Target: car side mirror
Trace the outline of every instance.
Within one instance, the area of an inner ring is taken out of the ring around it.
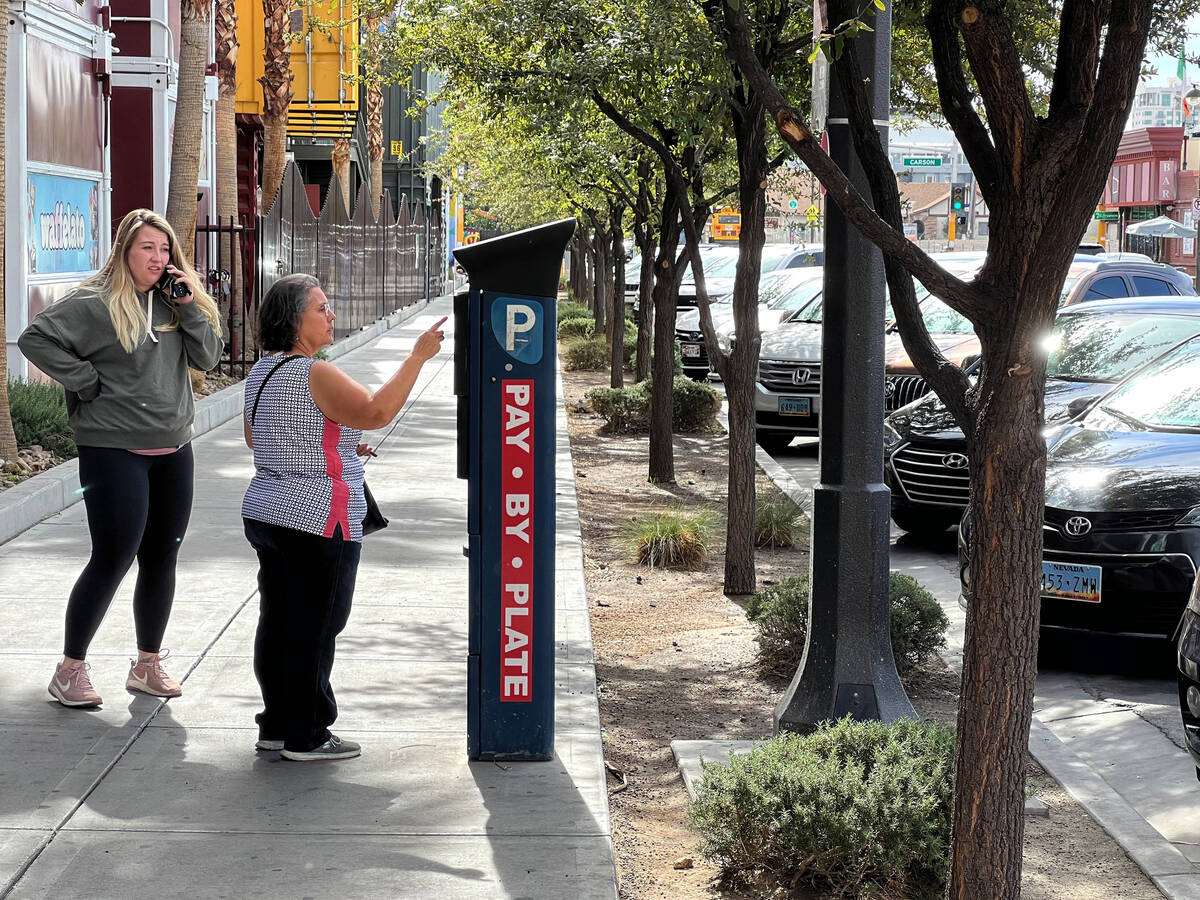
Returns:
[[[981,354],[973,354],[964,358],[961,365],[962,370],[969,375],[976,374],[981,363]]]
[[[1067,408],[1067,419],[1074,419],[1090,407],[1097,397],[1089,395],[1088,396],[1076,397],[1069,402]]]

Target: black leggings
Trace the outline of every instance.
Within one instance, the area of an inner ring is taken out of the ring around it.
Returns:
[[[334,692],[329,682],[334,660],[336,638],[348,621],[362,544],[343,539],[338,525],[332,539],[251,519],[244,518],[245,534],[259,557],[260,616],[254,645],[254,670],[263,695],[264,710],[256,716],[260,739],[283,740],[285,750],[310,751],[327,741],[338,712]]]
[[[92,544],[91,558],[74,586],[67,605],[64,656],[82,660],[111,603],[118,586],[136,558],[139,564],[133,606],[138,651],[158,654],[173,602],[177,556],[188,525],[192,503],[194,460],[189,443],[170,455],[144,456],[122,449],[79,446],[79,469]]]

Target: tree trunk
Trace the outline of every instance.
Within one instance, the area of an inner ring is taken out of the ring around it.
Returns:
[[[606,289],[608,280],[607,275],[606,231],[598,216],[593,218],[594,224],[591,252],[593,263],[592,268],[593,312],[596,337],[605,335],[607,304]]]
[[[610,309],[610,388],[623,388],[625,316],[624,303],[624,280],[625,260],[624,256],[622,222],[624,211],[624,206],[617,206],[612,209],[610,217],[611,225],[611,252],[613,260],[613,282],[612,301]]]
[[[233,226],[238,220],[237,141],[235,114],[236,94],[236,63],[239,46],[236,33],[237,17],[235,0],[217,0],[214,9],[215,56],[219,85],[214,127],[216,142],[216,212],[219,224]],[[231,275],[216,285],[215,293],[223,324],[228,330],[231,359],[240,359],[242,351],[242,321],[244,285],[240,265],[239,246],[232,234],[219,236],[219,268]]]
[[[970,602],[968,606],[958,720],[950,896],[964,900],[982,897],[1019,899],[1024,815],[1025,764],[1036,676],[1042,532],[1046,454],[1042,428],[1041,374],[1012,378],[1003,370],[984,374],[979,383],[981,401],[976,436],[969,451],[972,498],[970,513]],[[1003,453],[985,453],[981,448],[1004,447]],[[1012,883],[996,883],[996,877],[1007,874]]]
[[[676,252],[680,231],[677,194],[669,183],[664,193],[659,250],[655,265],[655,282],[653,290],[654,320],[654,337],[650,410],[651,416],[649,443],[649,482],[659,484],[675,484],[673,448],[673,395],[675,352],[675,327],[678,290],[681,274],[676,272]]]
[[[350,142],[348,137],[339,137],[334,142],[331,155],[331,159],[333,171],[337,176],[339,181],[341,198],[345,212],[349,216],[351,211],[350,188]]]
[[[762,249],[765,238],[765,186],[768,170],[765,109],[762,100],[753,94],[739,97],[740,103],[732,105],[739,169],[739,192],[742,220],[734,290],[733,307],[736,341],[722,373],[728,404],[728,507],[724,583],[724,593],[732,595],[750,594],[756,590],[754,524],[756,505],[755,389],[760,343],[757,305]],[[711,359],[719,357],[722,351],[716,346],[707,347]]]
[[[653,327],[654,319],[654,290],[655,243],[651,235],[647,240],[642,250],[639,278],[639,301],[637,320],[637,344],[634,380],[639,383],[650,377],[652,357]]]
[[[166,218],[176,233],[182,254],[189,262],[193,261],[197,212],[197,191],[203,130],[200,126],[203,115],[211,0],[183,0],[181,6],[180,57],[171,157]]]
[[[7,346],[0,348],[0,459],[7,461],[16,459],[17,454],[17,443],[11,419],[8,387]],[[5,283],[5,271],[6,193],[0,190],[0,338],[7,342],[6,321],[2,287]],[[0,146],[4,146],[6,131],[6,84],[8,29],[3,27],[0,31]],[[5,155],[0,153],[0,185],[6,185]],[[3,4],[1,8],[6,23],[8,15],[8,0],[0,0]]]
[[[383,93],[379,83],[379,62],[371,61],[367,68],[366,109],[367,148],[370,168],[370,184],[371,210],[374,221],[379,222],[383,185]],[[373,41],[379,32],[379,17],[367,17],[366,26],[369,39]]]
[[[582,290],[580,302],[586,304],[590,310],[594,309],[593,277],[594,271],[594,260],[592,250],[592,242],[587,225],[581,231],[580,237],[581,243],[581,254],[583,263],[581,267],[582,281]]]
[[[577,228],[571,243],[572,261],[572,299],[575,303],[587,305],[588,301],[586,290],[586,243],[582,224]]]
[[[286,36],[291,5],[287,0],[262,0],[264,15],[264,75],[258,80],[263,87],[264,105],[263,123],[264,130],[263,165],[261,179],[262,201],[259,207],[265,212],[271,208],[281,185],[286,165],[286,140],[288,108],[293,97],[289,49]]]

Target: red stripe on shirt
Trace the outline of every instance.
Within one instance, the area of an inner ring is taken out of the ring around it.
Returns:
[[[332,483],[330,510],[323,534],[327,538],[333,537],[336,525],[341,524],[344,539],[349,540],[351,534],[348,515],[349,491],[347,483],[342,479],[343,465],[338,450],[341,430],[339,424],[326,417],[323,422],[322,447],[325,459],[326,473]]]

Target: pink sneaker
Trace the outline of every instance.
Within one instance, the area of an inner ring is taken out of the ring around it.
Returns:
[[[91,684],[88,672],[91,665],[84,663],[71,667],[66,667],[60,662],[48,687],[49,693],[63,705],[69,707],[97,707],[101,705],[102,700]]]
[[[169,656],[169,651],[163,651],[158,656],[143,660],[131,660],[131,667],[126,684],[127,691],[143,693],[158,697],[179,697],[182,692],[180,685],[168,676],[162,666],[162,661]]]

